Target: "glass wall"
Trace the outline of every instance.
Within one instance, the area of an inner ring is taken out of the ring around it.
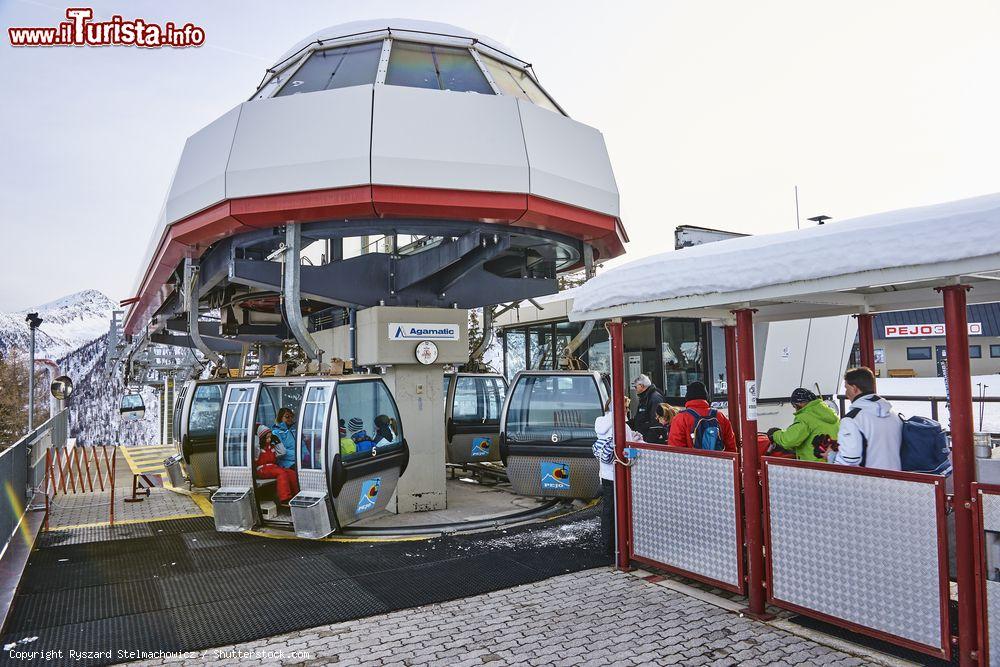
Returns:
[[[701,333],[701,324],[694,320],[666,320],[661,320],[662,358],[664,384],[663,388],[665,396],[683,398],[686,394],[687,384],[696,381],[705,381],[703,356],[704,344]]]
[[[346,461],[373,455],[372,450],[380,451],[401,444],[403,435],[398,413],[386,387],[381,381],[366,381],[364,382],[344,382],[337,385],[336,396],[341,434],[340,452]],[[350,451],[353,444],[354,451]]]
[[[725,396],[725,352],[723,330],[719,328],[712,331],[712,341],[707,340],[709,327],[696,320],[650,318],[626,321],[624,329],[625,377],[631,398],[636,399],[631,383],[641,374],[647,375],[668,401],[683,405],[687,384],[696,380],[704,382],[711,393]],[[504,329],[504,355],[506,376],[510,379],[519,371],[528,368],[550,370],[556,367],[563,349],[581,329],[581,323],[557,322]],[[603,322],[599,322],[576,352],[585,368],[611,374],[610,341]]]
[[[382,50],[382,41],[325,50],[314,52],[275,96],[284,96],[374,83]]]
[[[560,113],[555,105],[526,72],[484,55],[480,55],[480,58],[489,71],[491,76],[503,94],[518,97],[554,112]]]
[[[301,455],[301,468],[320,470],[323,466],[323,454],[326,435],[326,413],[329,397],[332,387],[326,385],[311,387],[302,406]]]
[[[711,363],[712,382],[709,388],[715,396],[727,396],[727,382],[726,377],[727,369],[726,364],[725,333],[723,328],[718,326],[710,326],[710,335]]]
[[[391,48],[385,83],[391,85],[487,94],[494,94],[493,90],[468,49],[442,46],[394,41]]]

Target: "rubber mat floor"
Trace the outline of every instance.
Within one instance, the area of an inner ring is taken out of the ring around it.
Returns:
[[[595,508],[556,520],[497,532],[398,542],[330,543],[217,533],[210,517],[157,522],[150,535],[133,529],[134,538],[77,542],[65,533],[46,535],[30,560],[1,643],[0,664],[110,664],[136,658],[135,652],[188,651],[238,643],[326,624],[354,620],[388,612],[467,597],[608,564],[602,552]]]

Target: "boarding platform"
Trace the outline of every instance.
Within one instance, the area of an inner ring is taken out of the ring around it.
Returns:
[[[217,532],[210,517],[118,526],[101,530],[56,530],[44,533],[30,561],[1,642],[39,651],[73,648],[80,651],[113,651],[111,656],[76,662],[64,657],[44,664],[114,664],[114,650],[190,651],[257,639],[329,623],[362,619],[391,611],[467,597],[608,564],[600,549],[597,511],[591,507],[560,518],[501,531],[464,535],[338,542],[294,539],[269,539],[254,535]],[[41,659],[17,664],[43,664]]]

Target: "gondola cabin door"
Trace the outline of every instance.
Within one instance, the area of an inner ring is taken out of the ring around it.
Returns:
[[[328,451],[336,433],[337,415],[333,399],[336,383],[332,381],[309,382],[305,388],[298,422],[296,459],[300,492],[290,501],[293,525],[297,536],[316,539],[329,535],[336,527],[329,487],[330,458]]]
[[[465,464],[500,460],[499,443],[500,420],[506,391],[506,383],[502,376],[482,374],[458,374],[451,377],[446,393],[446,444],[448,463]]]
[[[249,531],[258,521],[258,513],[254,490],[253,464],[254,417],[259,385],[250,383],[236,383],[227,385],[220,423],[218,457],[221,486],[212,497],[216,529],[225,532]]]
[[[333,502],[338,528],[373,516],[387,507],[395,492],[399,478],[405,471],[408,461],[409,453],[397,407],[385,383],[378,376],[338,381],[335,393],[335,404],[331,411],[332,418],[329,444],[331,465],[330,472],[330,492]]]

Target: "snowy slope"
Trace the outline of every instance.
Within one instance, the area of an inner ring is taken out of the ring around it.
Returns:
[[[111,315],[115,305],[108,297],[96,290],[85,290],[37,307],[13,313],[0,313],[0,358],[13,348],[27,353],[30,333],[24,318],[28,312],[37,312],[44,321],[36,333],[36,357],[56,360],[62,373],[70,376],[74,383],[74,392],[67,404],[70,411],[70,435],[77,438],[80,444],[145,444],[158,442],[158,407],[153,390],[143,392],[147,408],[146,419],[138,423],[122,424],[118,412],[118,402],[123,391],[119,378],[105,379],[104,368],[105,352]]]
[[[605,271],[575,290],[573,312],[578,318],[590,311],[621,305],[716,293],[724,293],[879,269],[964,259],[1000,253],[1000,193],[936,205],[888,212],[791,232],[758,235],[715,242],[654,255]],[[872,251],[854,252],[860,245]]]
[[[982,394],[987,397],[1000,397],[1000,373],[995,375],[973,376],[971,380],[973,403],[974,429],[1000,434],[1000,403],[980,403],[978,399],[983,385]],[[880,395],[886,396],[945,397],[945,378],[935,377],[927,378],[878,378],[877,389]],[[908,401],[894,400],[890,402],[896,411],[908,417],[916,415],[931,417],[931,404],[925,401]],[[949,427],[950,420],[947,407],[943,402],[938,405],[940,422],[945,428]]]
[[[43,321],[36,333],[36,357],[56,359],[76,350],[108,333],[111,315],[116,305],[106,296],[97,290],[85,290],[36,307],[12,313],[0,313],[0,357],[13,347],[27,352],[31,333],[24,317],[30,312],[37,312]]]

